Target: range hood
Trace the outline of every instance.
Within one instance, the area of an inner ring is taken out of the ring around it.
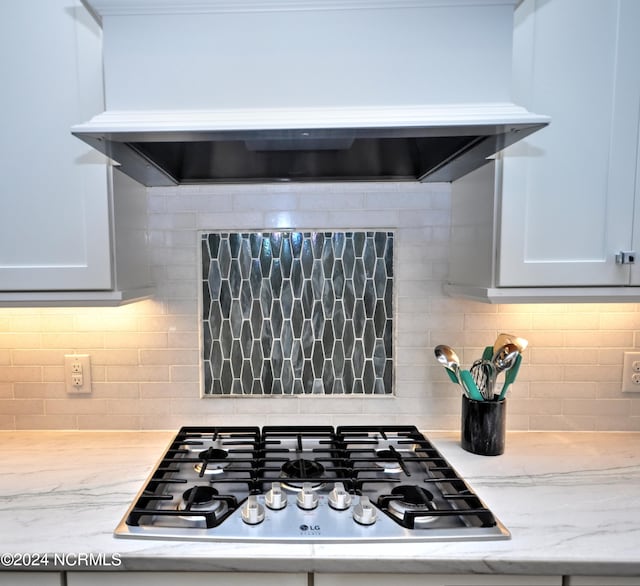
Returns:
[[[193,0],[187,3],[167,0],[86,0],[86,4],[103,25],[106,111],[72,128],[72,133],[112,159],[123,172],[147,186],[230,182],[325,181],[453,181],[484,164],[495,153],[546,125],[550,121],[510,102],[511,42],[515,0],[322,0]]]

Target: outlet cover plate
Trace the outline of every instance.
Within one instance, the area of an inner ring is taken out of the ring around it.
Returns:
[[[92,393],[91,378],[91,372],[90,355],[86,354],[71,354],[65,356],[65,376],[66,392],[71,395],[88,394]],[[82,375],[82,386],[75,385],[73,378],[78,375]],[[80,365],[79,369],[77,365]]]
[[[640,393],[640,352],[624,352],[623,374],[622,383],[622,392],[627,392]]]

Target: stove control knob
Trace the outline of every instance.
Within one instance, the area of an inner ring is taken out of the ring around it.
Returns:
[[[258,503],[256,495],[250,495],[247,500],[241,511],[242,519],[246,524],[252,525],[256,525],[265,520],[265,510],[264,506]]]
[[[286,507],[287,503],[287,498],[286,494],[282,490],[280,482],[273,482],[271,488],[265,496],[265,503],[268,508],[275,510],[280,510]]]
[[[351,504],[351,495],[345,490],[343,482],[338,482],[334,484],[334,488],[330,493],[328,497],[328,502],[330,506],[334,509],[339,510],[345,510],[349,508]]]
[[[300,491],[297,496],[297,503],[300,508],[306,510],[310,510],[315,509],[318,505],[318,497],[313,491],[311,483],[303,483],[302,489]]]
[[[364,525],[371,525],[375,523],[377,519],[377,512],[375,507],[371,503],[368,497],[362,495],[358,504],[353,508],[353,519],[358,523]]]

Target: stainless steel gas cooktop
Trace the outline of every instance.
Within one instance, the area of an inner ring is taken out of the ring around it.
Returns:
[[[426,438],[414,426],[346,426],[335,428],[326,426],[274,427],[185,427],[180,429],[115,531],[116,537],[224,541],[317,542],[380,542],[509,539],[509,532]]]

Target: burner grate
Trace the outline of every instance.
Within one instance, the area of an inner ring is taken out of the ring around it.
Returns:
[[[257,427],[182,427],[175,436],[116,531],[116,535],[204,539],[269,539],[269,531],[292,532],[272,537],[275,541],[313,540],[316,534],[299,533],[301,527],[322,527],[338,540],[401,540],[459,539],[459,534],[481,539],[502,539],[509,535],[491,512],[431,443],[413,426],[266,426],[261,429]],[[370,525],[358,525],[354,508],[371,505],[378,519]],[[264,516],[251,517],[261,508],[272,506],[274,501],[285,503],[267,510],[268,523],[260,523]],[[312,508],[301,507],[303,501]]]

